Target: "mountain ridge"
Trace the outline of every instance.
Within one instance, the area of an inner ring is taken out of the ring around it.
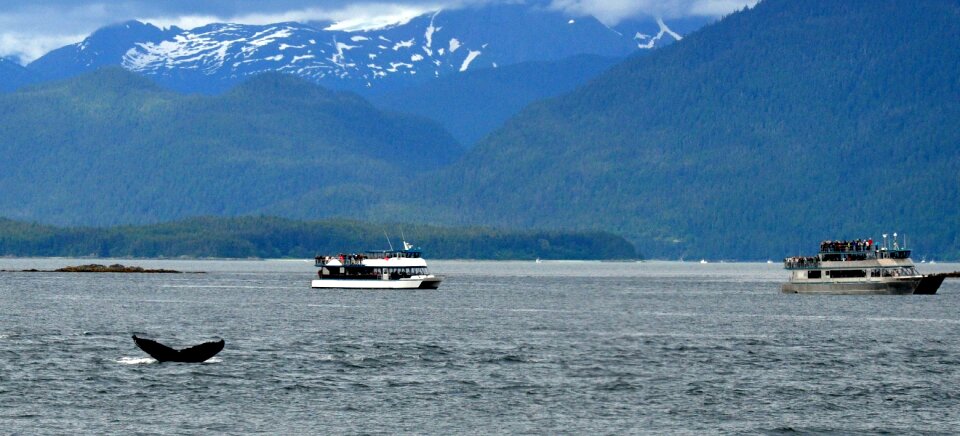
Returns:
[[[630,21],[636,32],[625,35],[606,26],[593,17],[575,17],[556,10],[518,3],[436,11],[416,17],[404,23],[379,29],[346,32],[292,22],[257,25],[213,23],[191,29],[163,28],[137,21],[130,21],[105,27],[95,32],[83,41],[57,49],[30,63],[28,67],[44,77],[64,78],[108,65],[118,65],[151,77],[168,87],[181,91],[211,93],[222,92],[250,76],[269,71],[288,72],[331,88],[361,92],[382,87],[404,86],[479,68],[493,68],[531,61],[555,61],[583,54],[620,58],[638,49],[659,47],[678,37],[662,20]],[[659,40],[645,33],[659,34]]]

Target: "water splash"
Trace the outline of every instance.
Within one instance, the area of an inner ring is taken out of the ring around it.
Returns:
[[[115,362],[122,364],[129,365],[151,364],[158,362],[154,359],[149,357],[122,357]]]

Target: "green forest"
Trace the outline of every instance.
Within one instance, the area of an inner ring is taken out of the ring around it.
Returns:
[[[238,217],[234,218],[202,217],[167,223],[141,226],[93,227],[57,227],[0,218],[0,256],[26,257],[30,256],[168,258],[312,258],[317,255],[360,251],[401,247],[403,237],[423,250],[428,258],[488,259],[499,260],[522,259],[558,259],[617,260],[634,259],[638,256],[633,245],[621,237],[605,232],[539,231],[509,231],[478,227],[458,228],[403,224],[376,224],[345,220],[299,221],[273,217]]]
[[[355,94],[330,91],[303,80],[279,73],[260,75],[220,96],[184,95],[162,89],[149,80],[115,66],[69,80],[39,84],[0,97],[0,217],[62,225],[107,225],[158,222],[204,215],[233,216],[266,213],[277,204],[306,204],[298,198],[313,199],[297,217],[329,217],[331,209],[360,208],[365,204],[364,191],[400,184],[414,173],[449,164],[463,153],[458,143],[436,123],[414,116],[380,111]]]

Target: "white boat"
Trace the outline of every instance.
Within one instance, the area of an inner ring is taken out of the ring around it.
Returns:
[[[414,248],[404,240],[404,250],[380,250],[370,251],[360,254],[341,254],[334,256],[316,256],[315,265],[318,269],[317,278],[311,281],[311,288],[378,289],[438,289],[443,277],[436,276],[428,272],[426,262],[419,248]]]
[[[786,293],[831,294],[935,294],[943,280],[943,275],[925,276],[919,273],[910,257],[911,250],[898,244],[895,232],[892,246],[889,245],[885,233],[883,244],[874,244],[873,239],[848,241],[825,241],[821,243],[820,250],[816,256],[808,257],[792,257],[784,259],[784,268],[792,272],[789,281],[783,284],[781,290]]]

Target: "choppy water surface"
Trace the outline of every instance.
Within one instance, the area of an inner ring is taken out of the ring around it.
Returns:
[[[309,289],[312,263],[296,261],[121,261],[125,264],[208,272],[182,275],[0,273],[0,428],[17,433],[190,432],[347,433],[389,432],[462,433],[622,433],[831,431],[960,432],[960,280],[947,281],[936,296],[804,296],[779,294],[779,283],[787,277],[779,265],[749,264],[518,262],[432,262],[433,269],[447,277],[439,291],[338,291]],[[224,351],[207,364],[156,363],[135,347],[130,337],[134,333],[182,347],[222,336],[227,342]],[[4,260],[0,269],[52,268],[89,262],[64,259]],[[939,264],[920,269],[959,270],[960,265]]]

